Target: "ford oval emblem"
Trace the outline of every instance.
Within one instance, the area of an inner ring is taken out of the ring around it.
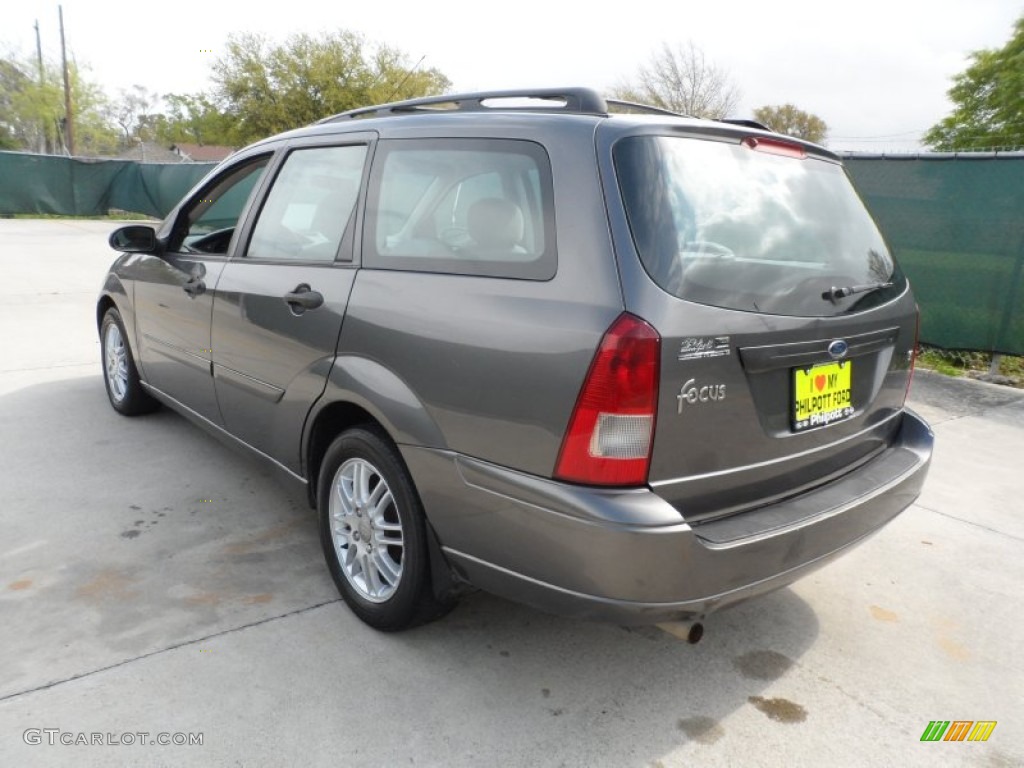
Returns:
[[[828,346],[827,351],[832,358],[837,360],[845,357],[848,351],[849,347],[848,343],[844,340],[834,340]]]

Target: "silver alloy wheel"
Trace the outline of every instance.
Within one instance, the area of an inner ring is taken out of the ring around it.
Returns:
[[[104,353],[106,374],[112,397],[117,402],[121,402],[126,395],[128,387],[128,366],[127,355],[123,338],[117,323],[110,323],[107,327],[104,337]]]
[[[339,468],[332,482],[329,509],[332,538],[339,565],[346,579],[361,597],[371,602],[382,603],[392,597],[400,582],[403,570],[404,534],[395,499],[383,476],[372,464],[360,457],[346,460]]]

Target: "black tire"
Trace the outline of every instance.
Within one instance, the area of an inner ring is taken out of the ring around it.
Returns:
[[[104,381],[108,398],[113,408],[122,415],[133,416],[153,412],[160,404],[142,388],[121,317],[117,309],[111,308],[105,313],[100,327],[101,359]]]
[[[340,594],[354,613],[368,625],[382,631],[400,631],[434,619],[446,612],[455,602],[438,602],[434,597],[431,583],[425,516],[411,477],[398,452],[386,434],[370,424],[346,430],[335,439],[326,452],[320,467],[317,500],[321,540],[326,562]],[[360,494],[358,486],[362,481],[368,494]],[[393,545],[400,537],[401,545]]]

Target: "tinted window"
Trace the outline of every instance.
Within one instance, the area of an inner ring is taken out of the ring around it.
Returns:
[[[554,226],[550,170],[547,154],[538,144],[522,141],[443,139],[380,142],[368,203],[365,247],[369,266],[393,269],[418,270],[547,280],[555,274]]]
[[[664,290],[687,300],[735,309],[774,314],[826,316],[868,308],[901,294],[906,283],[872,219],[839,165],[822,159],[773,155],[738,144],[671,137],[646,137],[625,138],[613,150],[616,170],[635,245],[649,274]],[[891,287],[858,293],[834,302],[822,296],[832,288],[890,283]]]
[[[246,255],[251,258],[331,261],[335,259],[344,234],[354,213],[366,154],[366,146],[320,147],[294,150],[288,155],[267,196],[254,227]]]
[[[205,190],[191,202],[184,216],[179,217],[175,232],[169,245],[171,251],[226,254],[237,223],[269,161],[269,155],[252,161],[244,163],[231,169],[216,179],[213,185]]]

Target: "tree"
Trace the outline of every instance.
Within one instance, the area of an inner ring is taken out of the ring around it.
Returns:
[[[123,134],[123,139],[126,146],[131,145],[133,138],[148,138],[144,135],[147,124],[152,122],[154,109],[160,98],[141,85],[136,84],[129,90],[120,89],[118,98],[110,102],[108,109],[111,120],[119,126]]]
[[[202,93],[194,94],[168,94],[162,99],[167,106],[165,113],[155,115],[153,119],[153,130],[158,140],[167,145],[184,142],[206,145],[239,146],[244,143],[237,135],[234,119],[220,110],[209,95]]]
[[[820,144],[824,143],[828,130],[828,126],[820,117],[800,109],[791,104],[785,104],[780,106],[763,106],[753,110],[754,119],[766,125],[774,131]]]
[[[639,66],[634,80],[623,82],[612,90],[613,97],[623,100],[647,104],[694,117],[721,118],[735,110],[739,95],[727,72],[707,60],[702,50],[689,41],[686,45],[671,46],[665,43],[653,53],[648,64]]]
[[[21,108],[23,95],[27,88],[32,86],[31,78],[23,71],[21,63],[13,59],[0,59],[0,149],[20,149],[28,146],[34,142],[38,143],[38,126],[33,124]]]
[[[946,151],[1024,147],[1024,15],[1015,23],[1012,38],[1001,49],[981,49],[970,54],[971,65],[953,78],[954,85],[947,93],[954,106],[953,112],[930,129],[924,136],[923,142],[935,150]]]
[[[87,78],[79,66],[69,64],[71,89],[74,101],[74,111],[76,146],[76,154],[86,156],[110,155],[116,152],[119,144],[117,131],[111,126],[108,117],[108,99],[101,86]]]
[[[273,44],[263,35],[245,34],[229,36],[225,54],[213,63],[214,102],[235,121],[235,132],[242,143],[310,123],[335,113],[381,102],[441,93],[450,87],[450,81],[439,70],[410,67],[405,53],[386,46],[370,46],[359,34],[342,30],[334,33],[292,35],[282,44]]]
[[[51,62],[44,62],[41,78],[36,61],[10,56],[0,60],[0,144],[10,149],[56,153],[65,152],[63,131],[65,115],[62,70]],[[105,118],[106,98],[101,88],[88,79],[81,68],[71,61],[69,69],[77,142],[76,150],[81,154],[95,154],[111,151],[116,145],[116,135]]]

